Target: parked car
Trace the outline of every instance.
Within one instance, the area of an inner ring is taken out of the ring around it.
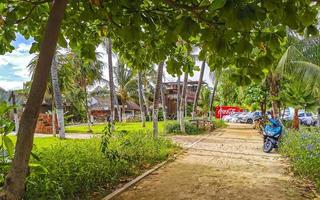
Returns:
[[[233,123],[239,123],[240,121],[240,119],[244,113],[242,112],[238,113],[235,113],[229,121]]]
[[[293,116],[290,114],[283,114],[285,115],[281,116],[281,119],[284,121],[289,121],[293,120]]]
[[[312,113],[308,112],[302,112],[298,114],[298,116],[300,123],[304,125],[311,126],[316,124],[316,118],[314,117]]]
[[[251,124],[255,121],[254,120],[261,116],[261,112],[259,111],[255,111],[253,112],[249,112],[245,114],[240,116],[240,122],[242,123],[246,123]]]

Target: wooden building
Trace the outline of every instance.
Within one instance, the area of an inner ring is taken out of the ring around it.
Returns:
[[[165,103],[167,111],[167,114],[169,118],[176,118],[177,104],[177,100],[178,94],[181,98],[181,94],[179,94],[178,93],[178,86],[177,82],[164,82],[163,85],[164,83]],[[189,80],[186,94],[186,105],[189,104],[193,104],[195,98],[197,87],[199,81],[193,81]],[[180,82],[180,92],[182,93],[183,86],[183,82]],[[202,84],[207,84],[206,82],[202,82]]]

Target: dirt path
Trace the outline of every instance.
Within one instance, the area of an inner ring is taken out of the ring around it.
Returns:
[[[296,182],[286,171],[287,166],[277,153],[268,154],[263,153],[261,149],[262,141],[259,135],[247,125],[230,125],[229,128],[223,129],[213,133],[206,137],[187,151],[175,161],[167,165],[144,179],[132,188],[114,199],[121,200],[194,200],[239,199],[243,200],[252,199],[313,199],[312,193],[308,192],[302,187],[298,187]],[[200,136],[177,136],[172,138],[183,146],[187,146],[198,140]]]

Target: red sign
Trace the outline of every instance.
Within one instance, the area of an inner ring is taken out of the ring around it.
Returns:
[[[221,118],[226,115],[228,115],[234,112],[241,112],[244,110],[237,106],[217,106],[216,109],[216,118]]]

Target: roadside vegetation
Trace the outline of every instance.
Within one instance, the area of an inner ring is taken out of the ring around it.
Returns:
[[[80,199],[84,199],[95,192],[95,196],[102,196],[112,191],[114,187],[122,181],[130,180],[131,179],[152,166],[166,159],[177,151],[178,147],[166,139],[160,138],[154,141],[151,132],[122,132],[116,133],[107,138],[107,143],[103,143],[100,137],[83,140],[68,139],[64,140],[60,140],[56,138],[36,138],[33,150],[33,156],[30,163],[30,173],[27,179],[27,187],[25,199]],[[1,168],[2,179],[1,180],[1,186],[4,182],[3,176],[9,168]]]
[[[314,181],[316,187],[319,192],[320,190],[320,133],[320,129],[318,128],[303,127],[298,131],[294,130],[290,130],[282,137],[281,142],[280,149],[280,153],[289,159],[292,165],[293,170],[296,174],[300,176],[305,177],[313,181]]]

